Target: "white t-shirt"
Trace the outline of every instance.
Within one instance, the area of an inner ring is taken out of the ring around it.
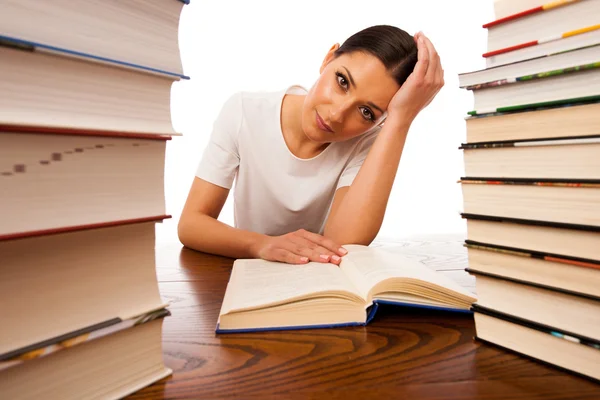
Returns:
[[[234,198],[234,219],[236,227],[268,235],[282,235],[302,228],[315,233],[322,233],[336,189],[352,184],[379,130],[342,142],[334,142],[318,155],[309,159],[301,159],[292,154],[286,144],[281,128],[281,106],[285,94],[305,94],[306,90],[299,86],[293,86],[285,90],[274,92],[239,92],[230,97],[225,103],[214,124],[210,140],[204,151],[196,173],[197,177],[224,188],[231,189],[235,179]]]

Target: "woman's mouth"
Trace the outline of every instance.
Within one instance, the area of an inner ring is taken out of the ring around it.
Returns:
[[[330,126],[326,124],[322,118],[320,116],[318,112],[316,112],[316,122],[318,127],[322,130],[330,133],[334,133],[334,132]]]

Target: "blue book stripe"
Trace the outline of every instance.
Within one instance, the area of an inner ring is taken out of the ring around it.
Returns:
[[[190,77],[180,74],[141,65],[99,56],[67,49],[57,47],[35,42],[25,40],[2,35],[0,35],[0,40],[2,40],[14,43],[18,45],[22,45],[31,47],[44,49],[60,53],[101,61],[106,63],[120,65],[134,68],[153,72],[180,78],[183,79],[190,79]]]
[[[364,323],[356,322],[351,323],[331,324],[314,325],[294,326],[273,327],[257,328],[233,329],[221,329],[217,323],[216,333],[243,333],[256,332],[279,331],[300,330],[311,329],[332,328],[349,327],[364,326]]]
[[[365,323],[359,322],[352,322],[336,324],[307,325],[299,326],[285,326],[254,328],[232,329],[221,329],[218,323],[215,329],[216,333],[243,333],[256,332],[279,331],[311,329],[328,328],[336,328],[368,325],[374,318],[380,305],[381,304],[393,305],[396,306],[410,308],[426,309],[440,311],[472,315],[473,311],[468,309],[464,309],[409,303],[384,300],[374,300],[373,305],[367,311],[367,320]]]
[[[190,3],[190,0],[178,0],[180,1],[185,4],[186,4],[186,5]]]
[[[422,304],[409,303],[385,300],[381,300],[377,299],[378,300],[374,300],[374,303],[391,305],[404,307],[411,308],[417,308],[434,310],[460,313],[469,314],[473,314],[473,311],[466,309],[455,308],[439,306],[428,305]]]

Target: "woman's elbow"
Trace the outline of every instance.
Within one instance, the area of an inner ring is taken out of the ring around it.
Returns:
[[[186,247],[190,247],[191,229],[190,217],[185,214],[182,214],[178,223],[177,230],[178,238],[181,243]]]

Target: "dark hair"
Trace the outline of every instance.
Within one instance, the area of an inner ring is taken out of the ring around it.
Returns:
[[[358,32],[349,37],[334,53],[336,57],[340,55],[357,51],[367,52],[375,56],[382,61],[386,68],[401,86],[412,72],[417,61],[417,48],[412,35],[397,27],[386,25],[378,25],[369,27]]]

